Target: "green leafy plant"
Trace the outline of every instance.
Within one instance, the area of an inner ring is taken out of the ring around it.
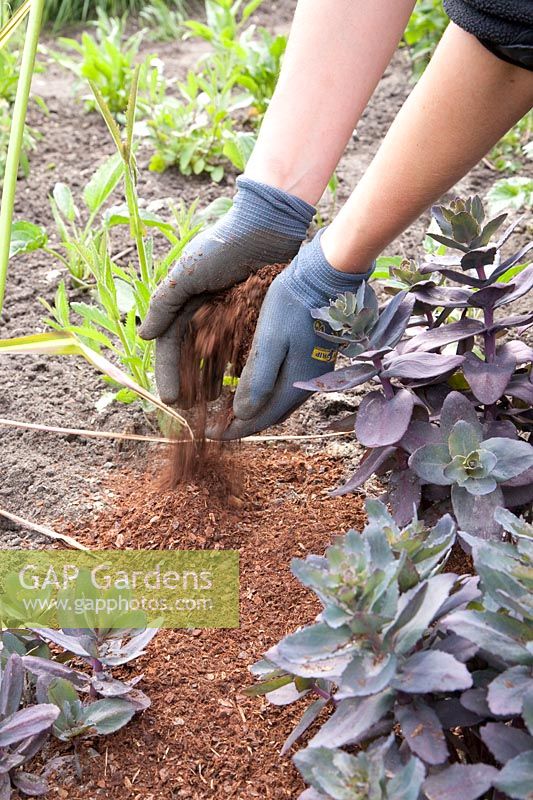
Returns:
[[[215,58],[200,74],[189,72],[185,83],[178,84],[183,100],[169,97],[154,108],[150,118],[144,121],[138,131],[148,136],[155,150],[150,163],[150,169],[159,173],[175,164],[184,175],[207,173],[217,183],[223,178],[226,164],[231,163],[242,172],[255,143],[255,137],[252,133],[238,132],[232,115],[238,110],[249,105],[249,99],[242,93],[235,95],[233,91],[236,80],[232,77],[222,86],[220,70],[222,62]]]
[[[229,2],[225,0],[206,0],[206,24],[193,20],[187,20],[186,25],[193,35],[203,38],[213,46],[213,53],[208,54],[202,61],[203,66],[208,69],[213,61],[218,59],[224,68],[218,72],[224,74],[221,84],[233,83],[245,88],[249,94],[251,108],[250,112],[252,121],[259,123],[267,107],[276,85],[287,40],[286,35],[273,35],[263,27],[258,28],[252,24],[246,26],[255,10],[261,5],[262,0],[254,0],[243,6],[242,2]]]
[[[149,4],[144,6],[140,12],[139,17],[148,28],[148,37],[153,40],[160,41],[174,41],[181,38],[185,31],[184,23],[186,19],[186,12],[184,0],[150,0]]]
[[[95,17],[100,10],[111,16],[120,16],[126,13],[136,14],[145,6],[144,0],[45,0],[44,5],[44,22],[52,25],[55,31],[66,25],[78,22],[83,22]],[[21,4],[15,0],[12,6],[16,7]]]
[[[0,312],[2,312],[10,251],[11,234],[17,178],[23,149],[25,124],[41,24],[44,0],[26,0],[20,8],[9,18],[0,31],[0,47],[4,47],[28,15],[28,21],[10,129],[8,149],[6,158],[0,212]]]
[[[87,80],[97,88],[113,115],[124,119],[130,93],[134,70],[144,32],[142,29],[126,39],[124,30],[125,19],[109,18],[99,9],[94,36],[87,32],[83,33],[79,42],[75,39],[61,37],[57,40],[65,52],[50,53],[56,61],[76,75],[79,80],[78,87],[86,85]],[[162,63],[151,54],[142,61],[137,79],[139,95],[137,105],[140,113],[148,113],[151,105],[161,100],[164,95],[166,84],[162,72]],[[83,96],[85,107],[88,111],[96,109],[95,96],[91,93]],[[67,55],[69,51],[75,53],[74,57]]]
[[[500,536],[501,527],[493,517],[495,506],[522,507],[533,499],[531,480],[533,446],[525,439],[533,431],[531,368],[533,350],[517,337],[501,344],[500,339],[533,324],[531,311],[501,316],[507,306],[525,296],[533,287],[533,267],[522,262],[533,245],[528,244],[504,259],[500,251],[513,232],[516,222],[493,242],[506,214],[487,220],[479,197],[432,209],[440,230],[428,235],[457,255],[433,255],[401,277],[409,284],[380,309],[374,290],[363,284],[356,295],[343,295],[326,307],[311,313],[330,328],[319,335],[343,345],[343,353],[352,360],[348,365],[298,387],[314,391],[345,391],[373,380],[379,387],[366,393],[357,411],[334,427],[344,430],[354,429],[358,440],[368,449],[356,473],[336,494],[353,491],[375,473],[388,476],[387,496],[398,522],[407,523],[418,505],[424,511],[451,497],[458,522],[469,532],[484,536]],[[507,463],[506,452],[513,453],[514,464]],[[430,451],[435,459],[430,467]]]
[[[230,163],[238,170],[243,170],[255,142],[255,136],[250,130],[239,131],[244,110],[251,124],[259,123],[267,107],[275,87],[286,45],[286,36],[273,36],[265,29],[250,25],[245,28],[251,15],[260,4],[257,0],[247,4],[222,0],[207,0],[206,5],[206,23],[188,19],[185,23],[190,35],[204,38],[214,49],[202,59],[198,70],[189,72],[186,81],[179,84],[181,98],[169,97],[156,104],[150,116],[142,126],[141,132],[150,139],[155,151],[151,161],[151,170],[162,171],[175,164],[184,175],[208,173],[214,181],[220,181],[223,177],[226,164]]]
[[[49,245],[47,233],[42,227],[21,220],[15,224],[11,244],[11,256],[41,248],[53,253],[72,271],[77,282],[91,290],[90,301],[70,301],[64,281],[58,287],[53,305],[43,301],[49,315],[46,321],[57,332],[1,342],[3,352],[44,352],[81,354],[97,367],[114,388],[103,396],[98,404],[100,409],[114,400],[129,403],[141,396],[147,408],[159,407],[167,418],[170,410],[153,395],[153,343],[144,341],[137,333],[137,322],[146,315],[151,294],[187,243],[203,225],[206,217],[197,214],[194,206],[188,209],[182,204],[175,208],[173,222],[167,222],[147,208],[141,208],[137,194],[137,174],[133,136],[136,82],[134,78],[126,125],[122,133],[97,89],[93,86],[97,104],[108,126],[118,153],[106,161],[90,180],[83,193],[87,222],[80,226],[72,192],[63,184],[56,185],[53,194],[52,205],[66,254]],[[117,226],[128,227],[136,258],[125,266],[120,266],[110,253],[110,232]],[[120,180],[127,202],[107,209],[99,226],[95,226],[94,221],[103,204]],[[161,234],[168,246],[167,253],[160,258],[154,258],[152,233]],[[172,412],[172,420],[182,425],[185,421],[177,412]],[[115,367],[102,353],[118,361],[124,371]]]
[[[508,133],[504,135],[500,141],[493,149],[488,157],[489,161],[497,170],[515,173],[521,171],[523,162],[521,157],[524,152],[527,157],[527,144],[531,139],[533,132],[533,111],[529,111]]]
[[[273,35],[265,28],[257,28],[252,25],[240,35],[239,39],[231,45],[230,51],[236,75],[236,83],[247,90],[252,100],[252,120],[260,121],[267,108],[276,86],[288,38],[284,35]]]
[[[294,760],[309,786],[300,800],[352,800],[376,797],[442,798],[460,796],[468,800],[506,796],[525,799],[529,790],[533,724],[531,705],[533,690],[529,591],[533,556],[531,530],[504,509],[496,514],[518,539],[517,544],[491,543],[466,535],[480,578],[440,573],[454,540],[453,521],[443,517],[438,560],[420,570],[398,542],[409,543],[410,535],[396,526],[383,505],[374,501],[366,505],[369,521],[361,535],[354,531],[336,539],[323,555],[292,560],[292,573],[317,595],[323,608],[316,621],[283,638],[251,670],[261,681],[246,692],[265,695],[276,706],[308,701],[308,707],[282,750],[285,754],[320,717],[322,723]],[[359,755],[352,754],[354,745],[360,748]],[[325,709],[333,712],[323,721]]]
[[[442,4],[442,0],[418,0],[411,16],[404,34],[404,40],[409,49],[415,78],[419,77],[429,62],[435,48],[448,24],[449,20]]]
[[[206,19],[205,23],[192,19],[187,20],[185,24],[192,35],[200,37],[211,43],[220,50],[224,50],[237,40],[238,36],[254,12],[262,4],[263,0],[251,0],[247,3],[242,0],[205,0],[205,11]]]
[[[497,214],[507,210],[531,210],[533,207],[533,179],[523,176],[514,176],[516,177],[504,178],[496,181],[487,194],[487,199],[491,214]]]
[[[22,221],[15,223],[12,239],[11,257],[40,248],[55,257],[68,269],[74,280],[75,284],[87,288],[87,282],[93,278],[89,265],[93,256],[100,255],[107,245],[106,237],[111,226],[107,218],[103,218],[99,226],[95,222],[104,205],[123,177],[124,166],[121,156],[117,153],[104,161],[83,189],[82,197],[84,209],[82,213],[76,203],[70,187],[62,182],[55,184],[50,200],[58,236],[61,243],[60,247],[51,245],[47,231],[43,227]]]
[[[4,177],[6,166],[9,135],[12,118],[12,107],[5,100],[0,100],[0,181]],[[30,165],[29,154],[36,149],[38,143],[42,138],[40,133],[32,127],[25,125],[23,130],[19,169],[21,174],[25,177],[29,175]]]

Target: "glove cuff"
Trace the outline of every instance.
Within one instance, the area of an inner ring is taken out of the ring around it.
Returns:
[[[305,305],[309,308],[317,308],[335,299],[338,294],[356,291],[360,284],[370,278],[375,268],[375,261],[365,273],[346,273],[338,270],[331,266],[324,255],[320,241],[322,235],[327,228],[323,228],[318,232],[310,243],[304,247],[286,270],[282,274],[282,279],[289,290]]]
[[[291,238],[301,241],[305,239],[310,224],[316,211],[314,207],[303,200],[278,188],[254,180],[241,175],[236,180],[238,191],[234,200],[234,208],[238,215],[238,219],[243,225],[252,227],[257,230],[272,231]]]

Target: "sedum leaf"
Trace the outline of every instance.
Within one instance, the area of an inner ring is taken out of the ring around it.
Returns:
[[[499,536],[501,528],[494,518],[494,512],[504,501],[503,494],[500,487],[487,494],[477,495],[471,493],[461,486],[453,485],[451,494],[453,510],[460,529],[485,539],[493,539]]]
[[[394,692],[389,690],[364,698],[352,698],[340,701],[334,713],[311,740],[309,744],[310,748],[323,747],[340,747],[346,744],[356,744],[364,739],[370,729],[380,721],[391,709],[394,701]]]
[[[497,778],[494,782],[495,787],[503,792],[514,800],[530,800],[531,796],[531,788],[533,785],[533,752],[529,751],[519,755],[507,762]]]
[[[428,800],[475,800],[485,794],[493,785],[498,776],[498,770],[494,767],[480,763],[471,765],[459,764],[454,764],[440,772],[427,778],[424,784],[424,791]]]
[[[517,714],[521,713],[525,696],[529,689],[533,688],[533,679],[530,668],[523,666],[515,666],[506,670],[496,677],[489,685],[487,699],[491,711],[497,715]]]
[[[0,723],[0,747],[5,747],[15,744],[49,729],[59,714],[59,710],[55,705],[49,704],[40,704],[27,707],[15,712]]]
[[[8,658],[0,674],[1,681],[0,692],[0,719],[9,716],[17,711],[21,703],[24,684],[24,667],[22,659],[20,655],[13,653]]]
[[[499,763],[504,764],[522,753],[533,752],[533,737],[526,732],[503,723],[487,723],[484,727],[480,728],[480,734],[482,739],[494,757]]]
[[[381,391],[375,391],[368,393],[360,404],[355,426],[355,433],[360,442],[367,447],[381,447],[394,444],[400,440],[407,430],[414,409],[414,398],[411,392],[405,389],[400,389],[391,399],[387,399]]]
[[[443,729],[436,712],[423,700],[417,699],[411,702],[397,705],[395,711],[395,717],[401,726],[403,734],[411,751],[428,764],[440,764],[447,760],[449,754]]]
[[[472,678],[466,666],[448,653],[436,651],[427,651],[413,654],[406,661],[394,680],[392,685],[401,691],[414,694],[445,691],[456,691],[472,687]]]
[[[83,713],[81,717],[83,724],[95,729],[98,734],[105,735],[113,733],[126,725],[131,719],[135,712],[135,708],[128,700],[120,698],[106,698],[96,701],[83,709]]]
[[[448,446],[444,444],[429,444],[421,447],[412,454],[409,459],[409,467],[421,479],[429,483],[444,486],[451,485],[453,481],[445,475],[444,470],[451,460]]]
[[[497,463],[492,472],[493,476],[499,481],[506,481],[518,475],[533,466],[533,446],[527,442],[521,440],[514,440],[506,438],[496,437],[483,441],[483,448],[494,454],[497,459]]]

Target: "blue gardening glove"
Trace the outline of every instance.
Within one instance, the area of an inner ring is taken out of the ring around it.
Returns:
[[[324,323],[312,318],[310,310],[326,305],[340,293],[357,291],[358,286],[370,276],[374,266],[364,274],[347,274],[334,269],[326,260],[320,242],[322,231],[309,244],[303,247],[289,266],[271,284],[262,306],[250,353],[235,394],[233,408],[235,418],[225,432],[214,429],[208,432],[210,436],[226,440],[241,438],[265,429],[284,420],[310,396],[311,392],[294,387],[295,382],[308,381],[333,370],[339,348],[318,335],[317,330],[324,330]]]
[[[156,339],[155,379],[161,399],[168,404],[178,402],[180,397],[179,376],[180,346],[190,318],[210,293],[218,292],[243,281],[259,268],[268,264],[287,263],[296,256],[316,209],[300,199],[277,188],[240,176],[237,180],[238,191],[232,209],[214,225],[198,235],[186,246],[181,257],[152,296],[148,313],[138,332],[144,340]]]

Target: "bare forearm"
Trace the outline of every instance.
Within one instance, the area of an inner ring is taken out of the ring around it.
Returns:
[[[448,28],[427,70],[396,117],[372,163],[347,202],[322,238],[324,253],[332,265],[344,271],[364,271],[375,257],[425,210],[472,168],[498,140],[533,105],[533,73],[500,60],[486,49],[471,35],[452,24]]]
[[[246,170],[246,176],[288,191],[313,204],[320,198],[358,121],[398,44],[414,4],[414,0],[340,0],[299,0],[279,81],[262,126],[257,143]]]

